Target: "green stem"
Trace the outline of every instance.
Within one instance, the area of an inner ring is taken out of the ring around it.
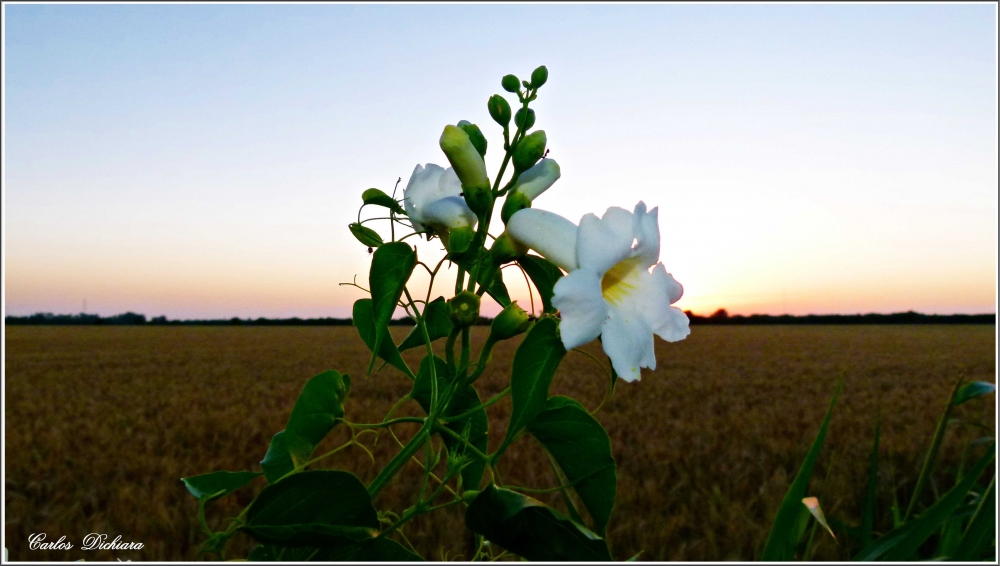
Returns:
[[[461,436],[439,422],[438,426],[434,427],[434,431],[437,432],[443,433],[462,444],[477,457],[489,464],[490,458],[475,447]]]
[[[423,445],[430,437],[431,420],[427,419],[424,425],[420,430],[392,460],[388,463],[371,483],[368,488],[369,493],[373,498],[387,485],[389,481]]]
[[[461,354],[459,365],[462,369],[462,373],[464,374],[469,364],[471,344],[470,335],[470,329],[467,327],[462,329]],[[456,371],[456,378],[460,379],[462,378]]]
[[[395,424],[404,423],[423,423],[425,419],[418,417],[402,417],[380,423],[351,423],[347,421],[342,421],[346,424],[354,428],[367,429],[371,429],[384,428]]]

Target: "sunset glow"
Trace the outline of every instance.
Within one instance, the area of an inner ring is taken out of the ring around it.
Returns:
[[[496,77],[546,64],[551,74],[536,110],[563,177],[533,204],[573,220],[617,206],[631,210],[640,199],[659,210],[661,261],[686,290],[677,307],[703,315],[724,307],[732,314],[865,313],[869,312],[992,313],[996,311],[997,204],[996,7],[987,5],[475,5],[269,5],[5,5],[4,299],[7,315],[87,312],[109,315],[130,311],[173,318],[348,317],[362,291],[339,283],[367,285],[368,253],[349,233],[365,188],[404,186],[416,163],[448,164],[436,143],[443,126],[465,118],[480,125],[488,139],[487,168],[494,175],[502,155],[501,129],[487,115],[485,100],[501,89]],[[528,309],[531,300],[519,270],[503,270],[512,297]],[[439,240],[418,244],[419,259],[435,263],[442,254]],[[454,31],[472,29],[478,40],[456,52]],[[475,22],[526,21],[515,36],[492,31],[512,27]],[[524,46],[517,57],[498,54],[511,43]],[[437,281],[443,291],[455,283],[452,270]],[[487,300],[482,314],[494,315],[499,307]]]

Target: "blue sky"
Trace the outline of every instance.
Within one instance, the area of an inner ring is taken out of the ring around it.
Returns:
[[[661,260],[687,290],[679,306],[703,313],[722,306],[733,312],[995,312],[997,174],[996,5],[587,5],[5,5],[5,298],[7,313],[78,312],[86,298],[89,312],[112,314],[128,310],[172,317],[347,316],[359,291],[336,283],[366,278],[369,256],[345,228],[355,217],[361,190],[405,182],[416,163],[446,163],[436,143],[443,125],[466,119],[480,124],[492,145],[486,160],[492,174],[499,166],[500,128],[490,121],[484,104],[507,72],[527,77],[536,65],[547,64],[551,76],[534,107],[564,176],[534,205],[578,221],[583,214],[643,202],[660,208]],[[514,294],[526,297],[523,284],[511,283]],[[422,244],[429,258],[440,246]]]

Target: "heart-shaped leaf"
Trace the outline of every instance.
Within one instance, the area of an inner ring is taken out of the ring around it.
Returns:
[[[388,208],[398,214],[405,214],[403,209],[396,200],[384,192],[376,188],[370,188],[362,193],[363,204],[380,206]]]
[[[496,487],[490,484],[472,500],[466,512],[466,526],[472,531],[483,536],[490,541],[529,560],[542,561],[612,561],[611,555],[604,540],[584,527],[537,500],[516,492]]]
[[[536,322],[528,332],[515,353],[512,368],[511,386],[512,412],[504,441],[497,453],[497,458],[514,439],[518,432],[528,425],[544,410],[548,397],[549,386],[556,370],[566,352],[558,333],[558,321],[551,317],[544,317]]]
[[[313,377],[307,382],[292,411],[285,429],[284,441],[292,460],[297,468],[308,461],[316,446],[329,432],[344,413],[342,404],[350,389],[350,377],[333,370],[329,370]]]
[[[190,493],[199,500],[210,501],[226,495],[248,484],[262,473],[258,472],[241,471],[237,472],[225,471],[219,471],[181,479]]]
[[[369,282],[371,289],[373,319],[375,330],[375,340],[371,347],[373,352],[368,371],[372,371],[376,357],[375,352],[380,352],[381,343],[387,339],[389,323],[403,292],[403,288],[415,267],[417,255],[414,249],[404,242],[393,242],[382,245],[373,253]]]
[[[552,305],[553,290],[556,283],[563,275],[562,271],[554,264],[543,258],[532,254],[527,254],[516,261],[525,271],[531,279],[539,293],[542,299],[544,311],[554,313],[556,309]]]
[[[298,473],[263,489],[247,511],[245,524],[241,528],[261,543],[293,547],[308,546],[319,548],[336,547],[371,538],[377,534],[379,526],[378,516],[366,488],[352,473],[333,470],[318,470]]]
[[[606,431],[578,402],[567,397],[558,396],[548,399],[544,410],[525,429],[538,440],[554,458],[588,510],[594,521],[596,533],[604,535],[614,504],[617,486],[616,464],[611,452],[610,440]]]
[[[362,339],[370,350],[374,352],[376,334],[371,299],[360,299],[354,303],[352,321]],[[402,359],[396,346],[390,338],[386,338],[379,345],[378,356],[413,379],[414,375]]]
[[[452,330],[453,326],[444,297],[439,297],[428,304],[423,314],[431,342],[441,338],[447,337]],[[399,352],[425,345],[423,333],[418,325],[414,327],[398,347]]]

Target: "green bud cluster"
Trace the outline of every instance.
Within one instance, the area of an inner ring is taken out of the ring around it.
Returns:
[[[479,296],[472,292],[468,291],[462,291],[448,301],[449,315],[453,323],[459,327],[467,327],[473,325],[478,319],[481,300]]]

